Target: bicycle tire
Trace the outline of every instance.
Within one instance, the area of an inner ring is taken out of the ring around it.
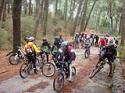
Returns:
[[[19,73],[21,77],[21,78],[25,79],[28,75],[28,64],[27,63],[23,63],[20,68]],[[25,77],[22,73],[23,69],[26,75]],[[24,70],[23,68],[24,66]]]
[[[73,77],[72,81],[74,81],[76,76],[76,69],[73,65],[71,68],[72,70],[72,77]]]
[[[54,80],[53,85],[53,87],[56,92],[60,92],[63,88],[64,84],[64,75],[61,73],[59,73]],[[60,85],[58,85],[56,87],[56,83]]]
[[[85,50],[84,56],[86,57],[84,58],[88,58],[89,57],[88,50]]]
[[[11,54],[8,59],[10,64],[13,65],[18,65],[20,61],[19,58],[18,56],[18,59],[14,59],[14,58],[16,55],[19,56],[17,54]]]
[[[55,66],[55,65],[49,62],[47,63],[46,63],[43,65],[41,70],[42,70],[43,75],[47,77],[52,77],[55,73],[55,69],[56,71]],[[46,73],[46,71],[49,71],[51,72],[48,73],[50,74]],[[49,67],[49,68],[48,69],[48,67]],[[50,70],[53,70],[51,71]]]
[[[92,70],[92,71],[89,76],[90,80],[91,79],[102,69],[101,65],[101,61],[96,68]]]

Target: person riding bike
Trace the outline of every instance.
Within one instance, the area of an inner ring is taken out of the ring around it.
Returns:
[[[74,52],[72,44],[71,44],[66,41],[64,41],[63,43],[62,41],[61,48],[58,50],[62,50],[60,51],[62,52],[58,51],[61,52],[56,54],[59,56],[56,57],[59,57],[61,55],[60,59],[59,60],[59,61],[63,61],[67,63],[67,66],[65,63],[65,68],[67,72],[66,74],[66,78],[70,77],[68,78],[71,79],[70,70],[70,64],[71,64],[74,59],[75,61],[76,56],[75,52]],[[59,54],[61,54],[59,55],[58,54]]]
[[[100,51],[99,55],[103,54],[103,48],[107,45],[106,40],[105,38],[100,38],[99,42],[98,46],[99,44]]]
[[[47,39],[45,38],[44,37],[41,47],[42,52],[41,53],[45,52],[46,56],[47,62],[49,61],[49,56],[51,49],[51,47]]]
[[[40,53],[40,49],[35,45],[33,41],[36,39],[32,36],[28,36],[25,38],[26,44],[24,45],[24,49],[26,53],[26,56],[28,60],[28,62],[32,62],[34,71],[34,73],[37,73],[36,64],[35,65],[36,61],[36,55]]]
[[[117,52],[115,44],[113,44],[113,41],[110,41],[109,45],[105,45],[107,46],[103,47],[103,50],[101,50],[105,52],[99,57],[99,62],[100,62],[107,58],[109,66],[110,66],[109,76],[112,77],[113,71],[113,67],[112,69],[113,65],[112,64],[116,58],[117,54]]]
[[[54,43],[51,50],[52,54],[53,52],[57,52],[57,51],[60,47],[62,42],[62,38],[61,40],[60,37],[56,36],[54,42]]]
[[[85,47],[90,47],[91,46],[91,42],[89,37],[88,36],[85,40]]]
[[[76,33],[74,37],[74,45],[76,49],[78,47],[79,48],[80,37],[79,33]]]
[[[95,46],[98,46],[99,36],[97,35],[96,34],[94,38],[95,40]]]

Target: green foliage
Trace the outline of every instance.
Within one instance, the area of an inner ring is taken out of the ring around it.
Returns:
[[[11,34],[7,31],[3,29],[0,28],[0,49],[3,49],[10,48],[12,44],[12,38]]]
[[[24,16],[26,17],[22,17],[21,23],[22,21],[21,25],[22,37],[24,37],[28,35],[33,35],[34,26],[35,22],[33,16]]]

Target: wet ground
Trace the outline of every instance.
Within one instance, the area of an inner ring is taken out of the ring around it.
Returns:
[[[88,77],[91,71],[94,67],[98,60],[98,49],[94,47],[92,47],[91,50],[91,54],[90,58],[86,59],[84,57],[84,50],[82,49],[78,49],[76,50],[77,58],[75,62],[73,62],[73,64],[76,68],[77,72],[77,75],[75,81],[71,83],[67,81],[65,81],[64,87],[62,91],[59,93],[111,93],[110,88],[111,80],[112,79],[107,77],[108,75],[108,73],[109,69],[107,64],[93,79],[89,79],[89,77]],[[36,74],[38,75],[33,75],[25,79],[20,78],[19,73],[19,71],[20,65],[13,66],[8,63],[6,58],[5,56],[7,52],[3,51],[3,53],[1,50],[0,55],[0,76],[0,93],[56,93],[53,89],[53,81],[54,77],[48,78],[44,76],[40,73]]]

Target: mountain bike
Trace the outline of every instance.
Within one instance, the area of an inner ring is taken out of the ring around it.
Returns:
[[[38,57],[37,56],[36,62],[36,66],[37,70],[40,70],[43,74],[44,76],[48,77],[53,76],[55,72],[55,68],[54,64],[53,64],[49,62],[44,61],[44,58]],[[19,71],[21,78],[25,78],[33,72],[33,66],[32,62],[31,62],[25,61],[27,62],[24,62],[21,66]],[[45,55],[43,52],[42,57],[45,57]]]
[[[9,52],[6,56],[10,56],[8,58],[10,64],[15,65],[19,64],[21,61],[22,60],[26,60],[25,53],[21,47],[17,46],[16,48],[18,48],[16,50],[18,51],[14,52],[13,51]]]
[[[92,71],[89,76],[90,80],[91,79],[103,68],[104,68],[104,65],[109,62],[108,61],[107,59],[105,59],[101,60],[100,62],[98,62],[96,66]]]
[[[90,56],[90,46],[86,45],[85,48],[84,57],[87,58]]]
[[[53,86],[54,90],[58,92],[62,90],[64,85],[64,82],[66,78],[66,74],[67,72],[65,66],[66,65],[68,65],[66,63],[68,62],[64,63],[66,62],[60,62],[60,68],[58,68],[58,72],[56,77],[55,78],[53,82]],[[72,67],[71,65],[70,70],[72,78],[72,82],[75,78],[76,74],[76,69],[73,65]]]

